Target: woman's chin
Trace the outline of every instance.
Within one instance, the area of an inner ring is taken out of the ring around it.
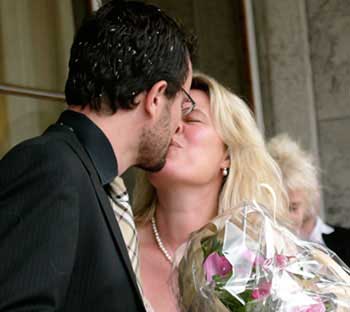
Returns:
[[[181,178],[183,171],[181,168],[181,166],[177,166],[170,161],[166,160],[165,166],[159,171],[155,173],[150,173],[149,178],[152,183],[152,184],[159,185],[165,185],[169,183],[172,183],[176,181],[181,180]]]
[[[150,178],[164,179],[169,178],[170,178],[175,174],[173,168],[171,168],[167,162],[167,160],[164,166],[160,171],[150,174]]]

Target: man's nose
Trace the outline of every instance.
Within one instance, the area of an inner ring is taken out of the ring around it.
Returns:
[[[179,134],[183,132],[184,123],[182,119],[181,119],[177,126],[176,131],[175,129],[175,134]]]

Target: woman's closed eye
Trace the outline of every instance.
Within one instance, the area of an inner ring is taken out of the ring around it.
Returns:
[[[188,116],[190,117],[185,118],[185,122],[192,123],[198,123],[203,122],[198,118],[192,117]]]
[[[289,211],[293,213],[296,213],[299,209],[299,205],[295,203],[292,203],[289,208]]]
[[[205,118],[204,114],[200,111],[195,109],[195,110],[186,116],[184,121],[190,123],[203,123],[205,119]]]

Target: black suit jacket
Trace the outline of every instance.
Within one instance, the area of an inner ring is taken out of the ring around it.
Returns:
[[[73,132],[59,125],[53,125],[44,135],[19,144],[0,161],[0,311],[85,311],[124,312],[145,311],[142,302],[121,233],[106,195],[91,161]]]
[[[323,239],[327,247],[336,253],[343,261],[346,264],[350,267],[350,246],[349,242],[350,238],[350,229],[344,228],[337,226],[331,226],[334,228],[334,232],[333,232],[329,234],[322,234]]]

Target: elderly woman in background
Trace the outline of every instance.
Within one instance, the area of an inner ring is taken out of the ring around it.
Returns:
[[[320,211],[320,186],[318,178],[318,171],[313,158],[286,134],[281,134],[269,140],[268,145],[268,149],[271,155],[278,164],[282,172],[284,184],[287,190],[290,203],[289,208],[290,214],[293,219],[296,231],[303,239],[311,239],[318,242],[323,243],[321,233],[325,231],[328,232],[332,230],[324,224],[318,216]],[[313,233],[316,223],[318,223],[319,233]]]
[[[160,172],[151,174],[139,173],[135,189],[133,206],[140,239],[141,277],[145,296],[156,311],[176,311],[176,298],[168,283],[172,269],[173,256],[176,249],[188,239],[191,232],[198,230],[205,225],[214,217],[228,209],[233,208],[245,200],[255,200],[273,210],[274,202],[269,191],[259,186],[264,183],[269,184],[275,192],[279,208],[275,212],[280,221],[288,218],[287,198],[278,166],[266,150],[265,143],[247,106],[239,97],[229,91],[212,78],[200,73],[194,73],[190,95],[196,103],[195,109],[183,120],[172,139],[165,166]]]
[[[349,265],[350,263],[350,250],[348,247],[348,240],[350,237],[350,230],[335,226],[330,226],[324,223],[320,217],[320,185],[318,171],[319,171],[311,154],[304,150],[286,134],[280,134],[270,140],[268,144],[268,149],[271,155],[279,165],[282,173],[284,184],[288,192],[290,206],[289,210],[295,226],[295,229],[301,238],[325,245],[337,253],[342,260]]]

